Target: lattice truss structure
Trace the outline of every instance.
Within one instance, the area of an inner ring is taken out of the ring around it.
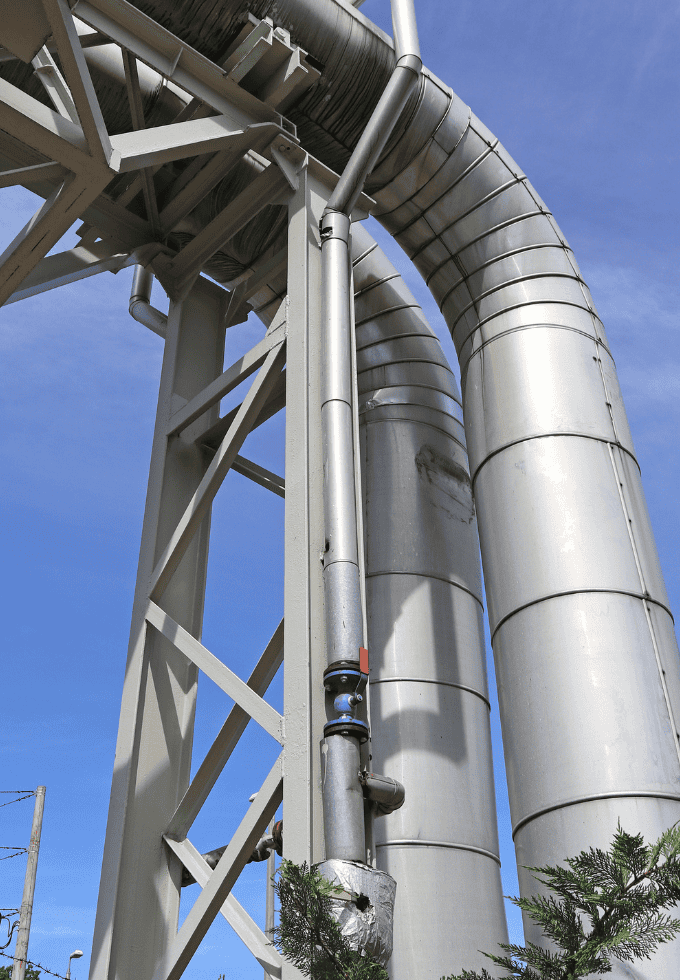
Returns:
[[[217,915],[222,914],[272,977],[297,976],[230,892],[233,884],[282,801],[287,858],[318,861],[323,851],[318,742],[325,718],[323,700],[324,633],[322,568],[323,514],[321,475],[319,310],[321,266],[318,221],[338,177],[298,147],[294,127],[278,112],[319,74],[284,31],[250,18],[222,66],[211,62],[123,0],[24,0],[3,7],[0,60],[31,63],[53,107],[0,78],[0,186],[25,185],[46,202],[0,257],[0,303],[12,302],[81,278],[137,264],[152,268],[170,297],[163,365],[92,959],[93,979],[177,980]],[[237,675],[200,643],[212,501],[231,467],[282,497],[285,480],[239,455],[247,434],[286,405],[286,481],[293,490],[286,502],[284,617],[247,681]],[[188,839],[190,828],[252,718],[283,748],[214,871]],[[287,247],[267,253],[225,288],[199,274],[207,261],[264,208],[273,204],[288,206]],[[83,53],[85,47],[113,43],[121,49],[132,127],[130,132],[109,135]],[[262,173],[189,241],[171,248],[168,237],[247,152],[259,162]],[[198,672],[202,671],[236,703],[191,782],[192,733]],[[185,105],[172,123],[146,129],[139,81],[141,65],[152,69],[175,87]],[[224,330],[244,320],[257,297],[268,326],[264,340],[223,371]],[[177,927],[183,868],[201,885],[201,892],[178,932]],[[284,667],[284,716],[263,698],[281,663]],[[241,403],[220,419],[219,401],[253,374],[255,378]],[[80,246],[44,257],[79,217]],[[178,177],[167,167],[178,160],[191,160]],[[145,217],[129,205],[142,194]]]

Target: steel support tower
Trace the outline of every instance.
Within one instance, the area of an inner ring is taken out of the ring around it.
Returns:
[[[673,628],[608,340],[572,252],[554,219],[517,164],[465,104],[419,63],[416,39],[395,3],[395,44],[344,0],[224,0],[218,11],[159,0],[25,0],[2,11],[0,36],[0,186],[26,185],[46,202],[0,257],[0,305],[85,277],[136,266],[130,312],[165,339],[164,354],[94,941],[91,980],[179,980],[215,917],[222,914],[272,978],[297,976],[232,894],[233,884],[282,803],[285,857],[314,865],[329,857],[329,784],[355,808],[362,865],[396,877],[399,893],[391,974],[396,979],[478,965],[469,957],[505,938],[494,805],[476,520],[479,524],[518,864],[537,866],[610,841],[618,813],[650,839],[680,816],[680,668]],[[201,643],[212,501],[232,469],[285,499],[284,617],[247,679]],[[322,415],[325,323],[323,246],[329,237],[349,248],[335,265],[358,312],[348,320],[352,365],[345,379],[345,491],[358,505],[350,536],[357,555],[352,658],[329,664],[329,606],[344,625],[345,591],[329,592],[323,577],[335,548],[324,509],[330,459]],[[252,718],[281,750],[215,867],[191,842],[191,827]],[[450,328],[462,367],[462,399],[437,342],[401,279],[363,232],[347,229],[370,212],[392,232],[425,278]],[[328,740],[352,754],[370,719],[375,758],[406,786],[407,804],[375,821],[376,801],[368,791],[368,748],[347,786],[327,778]],[[191,780],[192,740],[199,671],[233,699],[234,707]],[[249,432],[286,406],[285,480],[241,455]],[[253,308],[267,326],[262,340],[233,364],[224,364],[225,333],[236,330]],[[369,192],[342,197],[357,147],[374,140]],[[677,942],[633,975],[642,980],[676,980],[680,970]],[[182,877],[187,872],[201,887],[194,906],[178,929]],[[368,645],[371,655],[371,710],[356,709]],[[152,274],[171,297],[167,318],[149,304]],[[283,663],[283,714],[266,701],[267,689]],[[78,218],[78,247],[46,255]],[[391,98],[398,119],[376,135],[370,123],[387,116]],[[240,401],[222,416],[219,402],[238,390]],[[531,895],[536,883],[520,872],[521,892]]]

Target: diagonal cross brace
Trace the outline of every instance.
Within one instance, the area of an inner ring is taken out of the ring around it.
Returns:
[[[83,210],[102,190],[107,178],[88,180],[79,176],[70,175],[42,206],[0,256],[0,306],[10,297],[48,251],[52,248]]]
[[[170,944],[165,958],[154,974],[154,980],[179,980],[234,885],[253,850],[283,798],[283,758],[281,754],[273,766],[222,856],[175,938]]]
[[[237,413],[222,442],[170,539],[151,576],[149,584],[149,597],[156,601],[165,589],[184,554],[196,530],[207,513],[218,490],[231,465],[267,400],[269,393],[276,383],[285,360],[285,344],[283,340],[271,350]]]
[[[230,892],[220,910],[221,913],[250,951],[271,977],[281,977],[282,958],[265,934]],[[169,847],[191,874],[199,885],[204,889],[213,871],[202,856],[190,841],[186,840],[179,842],[167,837],[164,838]]]
[[[74,22],[73,16],[66,0],[41,0],[52,29],[63,72],[76,108],[81,125],[87,141],[89,151],[94,160],[102,164],[107,164],[111,155],[111,146],[107,130],[91,79]]]
[[[168,428],[168,435],[176,434],[199,417],[210,407],[231,391],[260,367],[271,350],[282,342],[286,334],[286,326],[283,324],[277,328],[270,330],[262,340],[247,352],[171,417]]]
[[[283,720],[280,714],[249,687],[244,681],[152,601],[149,602],[145,616],[146,620],[212,680],[254,720],[282,745],[283,743],[282,724]]]
[[[250,717],[239,705],[235,704],[198,769],[168,825],[167,836],[179,841],[185,839],[190,828],[246,728]],[[256,694],[263,697],[283,661],[284,623],[282,619],[249,677],[247,684]]]

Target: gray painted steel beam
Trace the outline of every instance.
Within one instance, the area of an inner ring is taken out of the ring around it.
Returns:
[[[89,151],[94,160],[106,165],[111,155],[111,147],[107,130],[90,76],[70,9],[66,0],[42,0],[50,25],[64,75],[70,91],[87,143]]]
[[[169,865],[162,837],[189,785],[197,669],[175,646],[146,624],[150,574],[208,466],[202,449],[166,437],[174,397],[189,398],[205,388],[222,370],[223,346],[222,322],[226,292],[201,278],[183,304],[171,303],[160,390],[125,684],[93,946],[92,976],[104,980],[122,977],[150,980],[177,927],[181,872],[179,862]],[[207,514],[163,596],[163,609],[193,637],[200,636],[210,523]],[[207,413],[205,425],[217,416],[216,407]]]
[[[102,169],[90,157],[87,142],[82,128],[19,89],[4,79],[0,79],[0,127],[18,140],[50,159],[55,160],[74,172],[83,175],[95,173]]]
[[[74,175],[66,179],[15,238],[0,256],[0,306],[6,301],[45,255],[57,242],[82,212],[83,208],[99,194],[109,178],[91,175],[88,179]]]
[[[173,415],[169,422],[168,437],[181,431],[261,367],[271,350],[281,344],[286,337],[286,322],[274,326],[261,341],[226,370],[213,382]]]
[[[259,962],[272,977],[279,978],[281,974],[282,957],[272,945],[270,941],[230,892],[219,911]],[[206,885],[213,870],[189,840],[176,841],[166,835],[164,839],[170,848],[202,888]]]
[[[178,840],[184,840],[193,822],[236,746],[248,723],[250,717],[239,705],[235,704],[188,788],[169,823],[166,836]],[[263,696],[283,662],[283,646],[284,624],[282,619],[246,683],[258,695]]]
[[[131,5],[120,0],[78,0],[73,9],[73,14],[134,54],[139,59],[218,112],[229,116],[233,122],[234,129],[243,129],[255,122],[274,122],[282,128],[290,130],[290,125],[275,111],[264,104],[227,77],[223,70]]]
[[[111,136],[112,149],[111,166],[115,171],[126,172],[210,152],[214,152],[231,147],[234,153],[243,153],[250,148],[248,129],[235,128],[229,116],[222,115],[187,121]],[[280,131],[279,127],[272,123],[260,123],[271,140]]]
[[[208,512],[214,498],[233,461],[278,378],[285,359],[285,345],[283,340],[269,352],[261,369],[199,485],[189,501],[149,579],[149,596],[156,600],[163,594],[203,518]]]
[[[286,481],[296,489],[286,497],[284,605],[285,615],[284,706],[287,732],[285,751],[286,776],[283,813],[285,827],[284,857],[297,862],[317,863],[324,857],[320,740],[325,718],[323,675],[325,664],[325,637],[322,568],[319,557],[323,550],[324,531],[322,486],[321,393],[321,253],[318,238],[318,225],[329,191],[304,165],[298,174],[298,189],[289,201],[287,326],[288,330],[288,350],[286,396]],[[299,975],[289,963],[283,963],[283,980]]]
[[[283,798],[283,759],[281,754],[269,773],[202,891],[177,934],[171,941],[164,957],[154,974],[153,980],[179,980],[208,929],[230,892],[251,853]]]
[[[62,182],[68,172],[62,164],[55,162],[47,162],[0,172],[0,188],[19,185],[27,185],[37,181],[49,180]]]
[[[55,288],[107,271],[115,273],[126,266],[136,264],[140,257],[124,252],[119,252],[110,241],[96,243],[87,247],[81,246],[43,258],[23,280],[21,286],[5,301],[7,305]]]
[[[289,189],[288,181],[277,165],[270,164],[241,193],[171,260],[157,262],[160,277],[170,292],[180,293],[184,287],[222,245],[236,234],[265,207],[276,200],[283,191]]]
[[[233,470],[246,477],[264,488],[269,490],[281,497],[285,499],[285,482],[283,478],[247,459],[241,456],[237,456],[232,465]]]
[[[281,715],[257,694],[227,666],[178,624],[154,602],[150,601],[145,615],[146,621],[152,625],[182,653],[222,689],[225,693],[269,734],[280,743],[283,744],[283,720]]]

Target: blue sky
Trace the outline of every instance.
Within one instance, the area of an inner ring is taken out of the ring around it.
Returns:
[[[87,953],[72,969],[79,980],[87,973],[163,342],[127,315],[130,273],[106,274],[0,310],[3,486],[4,662],[2,790],[48,785],[30,957],[62,974],[75,947]],[[575,252],[606,327],[618,368],[673,610],[680,610],[679,545],[680,319],[678,190],[680,60],[677,56],[680,9],[666,0],[556,4],[419,0],[417,9],[424,62],[465,100],[515,157],[553,212]],[[233,473],[216,498],[204,641],[215,653],[240,658],[245,674],[282,614],[282,502]],[[242,752],[192,834],[197,846],[215,847],[239,818],[274,753],[266,736],[251,744],[255,772]],[[223,923],[217,923],[186,975],[190,980],[257,979],[263,974]],[[493,717],[504,892],[516,894],[497,715]],[[196,750],[198,760],[222,721],[229,702],[206,683],[200,686]],[[453,363],[455,356],[443,322],[416,272],[383,233],[380,240],[417,295]],[[2,242],[7,243],[39,204],[27,191],[3,190]],[[0,845],[28,843],[32,800],[0,809]],[[253,459],[283,472],[281,419],[263,428],[246,450]],[[0,865],[0,907],[19,906],[25,861],[18,857]],[[261,921],[264,867],[249,866],[235,893]],[[389,3],[367,0],[361,11],[389,30]],[[229,340],[234,358],[260,335],[260,328],[251,325]],[[521,936],[517,912],[510,909],[511,936]],[[156,306],[165,300],[156,286]]]

